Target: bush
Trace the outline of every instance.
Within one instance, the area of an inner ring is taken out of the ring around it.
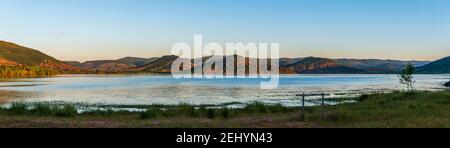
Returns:
[[[15,114],[19,115],[20,114],[24,114],[28,112],[27,105],[27,104],[19,102],[15,102],[11,104],[10,108],[6,109],[10,114]]]
[[[176,110],[177,114],[180,114],[185,115],[191,117],[198,117],[199,115],[199,114],[194,106],[187,104],[181,104],[176,107],[177,109]]]
[[[267,107],[268,106],[264,104],[259,102],[255,102],[255,103],[250,104],[245,107],[244,109],[246,112],[255,113],[268,113],[269,111]]]
[[[78,114],[77,110],[74,106],[70,105],[65,105],[64,107],[60,108],[55,108],[55,116],[60,117],[73,117],[77,115]]]
[[[226,119],[230,118],[230,112],[228,108],[226,107],[222,109],[221,112],[222,117]]]
[[[159,111],[160,110],[153,108],[148,109],[147,111],[143,112],[140,113],[140,118],[143,119],[151,119],[156,117]]]
[[[37,104],[35,108],[35,109],[32,110],[32,112],[42,116],[47,116],[54,115],[54,112],[52,108],[48,105],[40,103],[41,104]]]
[[[210,119],[214,119],[216,116],[216,111],[213,109],[207,109],[207,118]]]
[[[366,94],[361,95],[359,98],[358,97],[356,101],[360,101],[360,102],[368,100],[370,96]]]

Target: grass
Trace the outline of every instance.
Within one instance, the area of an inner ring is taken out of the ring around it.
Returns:
[[[10,115],[28,115],[45,116],[66,117],[73,117],[77,115],[78,115],[77,108],[76,110],[75,106],[69,104],[62,106],[55,105],[43,103],[38,103],[34,104],[19,102],[13,102],[9,108],[4,108],[0,110]]]
[[[183,104],[174,106],[164,106],[158,105],[147,108],[147,111],[140,113],[140,119],[153,119],[159,117],[177,117],[181,116],[185,117],[202,118],[212,119],[219,118],[226,119],[241,115],[242,114],[256,114],[260,113],[262,114],[287,112],[297,110],[294,108],[290,108],[279,105],[269,105],[257,102],[254,102],[241,109],[231,109],[227,107],[211,107],[210,105],[204,106],[205,105],[196,106],[187,104]]]
[[[229,108],[221,106],[220,107],[208,105],[198,106],[186,104],[174,105],[120,106],[123,107],[138,107],[147,111],[141,112],[115,111],[111,109],[101,110],[94,110],[77,114],[77,108],[81,106],[80,104],[61,104],[41,103],[37,104],[17,103],[11,104],[10,108],[6,108],[0,109],[0,127],[245,127],[339,127],[450,127],[450,90],[438,92],[416,92],[412,93],[396,92],[385,94],[381,94],[363,95],[357,98],[352,98],[358,102],[324,107],[307,107],[305,110],[304,120],[300,120],[301,112],[298,107],[285,107],[281,105],[269,105],[256,102],[249,104],[243,108]]]

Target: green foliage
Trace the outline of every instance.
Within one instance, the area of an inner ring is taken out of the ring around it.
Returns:
[[[400,83],[406,86],[406,88],[408,92],[412,92],[414,89],[414,82],[415,84],[414,76],[413,76],[415,72],[415,67],[411,63],[407,65],[406,65],[404,69],[403,69],[399,75]]]
[[[264,104],[260,102],[256,102],[251,104],[250,104],[245,107],[244,110],[249,112],[256,113],[267,113],[269,112],[267,106]]]
[[[15,102],[11,104],[10,108],[7,109],[7,112],[11,114],[21,115],[22,114],[26,114],[28,112],[27,107],[27,105],[23,103]]]
[[[279,113],[288,112],[292,109],[291,108],[282,106],[281,104],[272,105],[268,105],[260,102],[255,102],[248,105],[243,109],[245,112],[252,113]]]
[[[58,107],[54,109],[55,115],[55,116],[60,117],[73,117],[77,115],[78,114],[77,110],[74,106],[70,105],[66,105],[63,107]]]
[[[437,92],[419,91],[412,92],[396,92],[385,94],[379,94],[363,95],[359,98],[360,102],[356,103],[344,104],[336,106],[329,106],[323,109],[319,107],[315,107],[307,108],[306,122],[314,122],[318,121],[331,124],[342,123],[350,124],[354,127],[438,127],[442,126],[446,127],[450,126],[450,122],[446,122],[450,117],[450,112],[449,108],[450,102],[450,92],[446,91]],[[325,112],[324,116],[321,115]]]
[[[36,103],[38,104],[31,103],[17,102],[13,102],[10,107],[1,109],[9,114],[16,115],[32,115],[45,116],[66,117],[73,117],[77,115],[78,114],[77,110],[75,106],[69,104],[61,106],[57,105],[50,104],[44,103]]]
[[[35,113],[42,116],[50,116],[54,115],[54,110],[49,105],[41,103],[39,103],[39,105],[38,103],[33,111]]]
[[[205,116],[209,119],[213,119],[216,118],[216,110],[212,109],[207,109],[206,115],[208,116]]]
[[[222,117],[226,119],[230,118],[230,112],[228,108],[226,107],[222,109],[221,112]]]
[[[45,68],[37,66],[0,66],[0,77],[6,78],[17,77],[30,77],[45,76],[49,76],[58,74],[58,71],[49,68]]]
[[[334,106],[318,107],[306,107],[305,112],[305,120],[300,121],[300,109],[297,107],[287,107],[279,105],[270,105],[256,102],[249,104],[243,108],[227,108],[223,106],[211,106],[201,105],[199,106],[186,104],[174,105],[157,105],[119,106],[125,108],[147,108],[146,112],[131,112],[107,110],[95,110],[88,112],[77,114],[74,106],[79,106],[78,104],[26,103],[13,103],[7,108],[0,108],[0,117],[5,116],[4,119],[16,118],[20,121],[27,119],[41,119],[40,116],[49,117],[73,117],[69,121],[76,121],[93,120],[121,122],[120,127],[121,125],[135,127],[137,122],[149,123],[141,119],[149,119],[155,121],[163,121],[157,127],[257,127],[289,127],[297,124],[315,127],[449,127],[450,123],[450,91],[431,92],[425,91],[416,91],[413,93],[401,91],[384,94],[378,94],[362,95],[359,99],[355,98],[359,102],[342,104]],[[261,125],[254,125],[261,119],[272,119],[265,123],[261,123]],[[205,119],[215,119],[204,123]],[[49,118],[56,121],[61,120],[56,118]],[[106,108],[109,106],[103,106],[100,108]],[[101,118],[107,116],[110,118]]]
[[[160,111],[158,109],[152,108],[144,112],[141,112],[139,116],[140,116],[141,119],[151,119],[157,117],[157,116]]]

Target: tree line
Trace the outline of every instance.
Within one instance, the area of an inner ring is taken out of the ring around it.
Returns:
[[[50,68],[46,68],[38,66],[0,66],[0,77],[6,78],[15,77],[32,77],[45,76],[49,76],[58,74],[60,73],[56,70]]]

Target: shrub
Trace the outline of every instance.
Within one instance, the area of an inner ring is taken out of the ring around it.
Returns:
[[[24,114],[28,112],[27,105],[27,104],[19,102],[15,102],[11,104],[10,108],[7,109],[7,111],[11,114]]]
[[[60,108],[55,108],[55,116],[60,117],[73,117],[77,115],[78,113],[76,108],[72,105],[65,105],[64,107]]]
[[[140,113],[140,118],[143,119],[151,119],[156,117],[159,111],[160,110],[153,108],[148,109],[147,111],[143,112]]]
[[[32,112],[42,116],[49,116],[54,114],[54,112],[52,108],[48,105],[40,103],[41,104],[37,104],[35,108],[35,109],[32,110]]]
[[[226,107],[222,109],[221,112],[222,117],[226,119],[230,118],[230,112],[228,108]]]
[[[216,111],[213,109],[207,109],[207,118],[210,119],[214,119],[216,116]]]
[[[255,102],[255,103],[250,104],[245,107],[244,109],[246,112],[255,113],[267,113],[269,112],[265,104],[259,102]]]

